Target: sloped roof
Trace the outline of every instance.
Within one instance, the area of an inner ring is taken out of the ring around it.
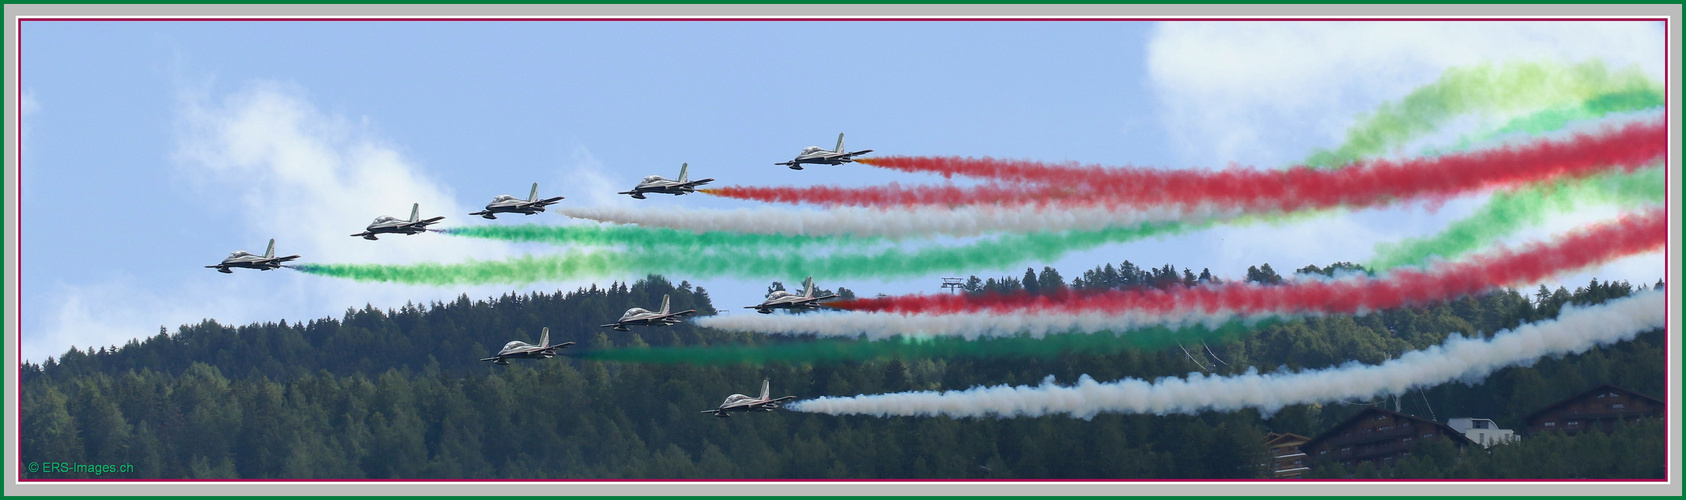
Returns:
[[[1612,384],[1605,383],[1593,387],[1574,395],[1548,405],[1524,417],[1524,421],[1530,423],[1536,418],[1550,411],[1587,397],[1592,394],[1608,390],[1624,393],[1634,397],[1646,400],[1656,405],[1663,406],[1664,402],[1656,398]]]
[[[1393,416],[1397,419],[1409,420],[1415,423],[1434,426],[1442,429],[1443,434],[1453,437],[1455,444],[1473,444],[1475,443],[1459,432],[1445,424],[1435,421],[1379,408],[1372,407],[1358,413],[1302,444],[1302,449],[1310,449],[1325,440],[1336,436],[1339,431],[1359,421],[1367,416],[1372,416],[1379,413]]]

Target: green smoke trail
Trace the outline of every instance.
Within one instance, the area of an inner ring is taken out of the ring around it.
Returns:
[[[836,252],[823,255],[806,252],[769,253],[657,246],[616,251],[601,251],[539,256],[528,255],[501,261],[469,261],[455,264],[425,263],[401,265],[365,264],[298,264],[293,269],[312,274],[366,281],[429,285],[519,284],[649,273],[680,274],[695,277],[730,276],[784,279],[809,275],[840,279],[864,277],[918,276],[932,273],[1004,268],[1028,260],[1051,260],[1072,251],[1113,243],[1180,233],[1214,225],[1221,221],[1208,221],[1195,224],[1168,222],[1098,230],[999,236],[962,246],[913,249],[890,248],[874,252]]]
[[[797,236],[735,233],[715,231],[702,233],[664,228],[648,228],[635,226],[563,225],[526,224],[511,226],[473,226],[443,229],[437,232],[459,236],[507,241],[592,246],[623,246],[633,248],[646,248],[660,245],[668,247],[743,251],[764,250],[790,251],[821,247],[863,247],[883,243],[886,239],[877,237],[833,236]]]
[[[1198,326],[1174,328],[1160,326],[1128,331],[1121,334],[1110,332],[1057,334],[1035,339],[1026,336],[969,340],[959,338],[909,339],[905,337],[880,341],[821,339],[752,345],[614,348],[580,352],[572,355],[580,358],[607,361],[667,364],[718,365],[740,364],[761,365],[772,363],[827,363],[889,359],[925,359],[1053,357],[1070,353],[1104,355],[1133,350],[1154,350],[1200,342],[1225,342],[1238,339],[1282,320],[1270,318],[1250,324],[1240,321],[1229,321],[1215,328]]]
[[[1345,141],[1333,150],[1317,150],[1304,163],[1310,166],[1325,168],[1339,167],[1362,157],[1384,153],[1389,149],[1433,131],[1454,117],[1474,113],[1484,114],[1514,112],[1586,101],[1592,104],[1591,112],[1606,109],[1599,116],[1612,110],[1635,105],[1627,100],[1644,100],[1648,93],[1662,94],[1662,85],[1647,78],[1637,67],[1611,73],[1600,60],[1595,60],[1568,67],[1553,63],[1515,62],[1497,66],[1486,64],[1449,69],[1435,82],[1416,89],[1399,101],[1386,103],[1360,120],[1359,124],[1349,129]]]
[[[1375,257],[1366,267],[1377,271],[1402,266],[1422,264],[1434,256],[1451,259],[1488,245],[1522,228],[1541,223],[1547,216],[1597,205],[1616,205],[1624,207],[1664,203],[1666,196],[1665,171],[1659,165],[1631,172],[1611,172],[1583,179],[1531,185],[1520,189],[1494,193],[1488,203],[1469,216],[1455,222],[1439,233],[1430,236],[1378,244]]]
[[[1487,141],[1499,136],[1518,133],[1539,134],[1562,129],[1571,122],[1596,119],[1613,113],[1628,112],[1661,107],[1665,105],[1665,97],[1659,90],[1647,88],[1605,93],[1577,104],[1558,106],[1514,119],[1497,129],[1482,134],[1463,137],[1447,149],[1453,151],[1469,149],[1475,144]],[[1437,154],[1438,150],[1429,150],[1423,154]]]

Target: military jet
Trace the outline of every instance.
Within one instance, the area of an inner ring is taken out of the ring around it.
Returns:
[[[734,394],[730,396],[716,409],[702,411],[701,413],[711,413],[718,417],[730,417],[729,412],[739,411],[743,412],[756,411],[768,412],[781,408],[780,403],[794,399],[796,396],[787,396],[775,399],[770,399],[770,380],[764,380],[759,397],[755,398],[740,394]]]
[[[776,163],[776,165],[784,165],[794,170],[803,170],[802,164],[816,164],[837,165],[854,161],[852,157],[872,152],[872,149],[846,153],[844,147],[844,134],[840,133],[835,151],[826,151],[817,146],[810,146],[806,148],[794,159],[788,162]]]
[[[270,239],[265,253],[260,256],[244,251],[235,251],[218,265],[204,266],[208,268],[213,268],[222,273],[232,273],[231,268],[236,267],[263,270],[269,270],[279,268],[284,263],[301,257],[297,255],[274,257],[274,239]]]
[[[537,199],[537,192],[538,184],[534,182],[528,199],[524,200],[517,199],[507,194],[495,197],[493,201],[487,205],[485,210],[468,214],[477,215],[487,219],[496,219],[495,213],[517,213],[532,215],[545,211],[546,206],[556,203],[565,198],[561,196],[543,199]]]
[[[376,235],[396,233],[410,235],[425,232],[428,226],[446,218],[442,216],[423,220],[418,219],[419,209],[419,203],[413,205],[412,212],[408,220],[403,220],[384,215],[376,219],[368,226],[365,232],[350,235],[356,237],[362,237],[369,240],[377,240]]]
[[[834,294],[821,297],[814,297],[814,289],[812,277],[810,276],[804,281],[804,292],[802,296],[783,290],[776,291],[769,295],[763,303],[755,306],[746,306],[745,308],[753,309],[762,314],[771,314],[773,309],[786,309],[790,310],[803,309],[816,309],[820,307],[819,301],[838,297]]]
[[[668,326],[679,323],[683,316],[695,313],[697,310],[688,310],[669,314],[670,296],[664,295],[660,312],[654,312],[639,308],[628,309],[623,316],[615,323],[600,325],[602,327],[608,327],[618,331],[629,331],[629,326]]]
[[[696,187],[707,184],[715,179],[710,178],[694,181],[687,181],[688,163],[682,163],[682,168],[677,180],[672,180],[656,175],[651,175],[646,177],[630,191],[617,193],[630,195],[636,199],[645,199],[644,193],[654,193],[682,195],[694,192]]]
[[[493,357],[480,359],[483,361],[491,361],[495,364],[502,365],[509,365],[508,358],[525,358],[548,359],[557,355],[557,350],[574,345],[576,342],[566,342],[555,345],[548,344],[548,327],[545,327],[542,331],[539,345],[531,345],[521,341],[510,341]]]

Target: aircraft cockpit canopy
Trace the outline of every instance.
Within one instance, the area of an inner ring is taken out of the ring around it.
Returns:
[[[650,175],[643,178],[642,183],[650,183],[655,182],[659,180],[663,180],[662,176],[656,175]]]
[[[634,316],[640,314],[646,314],[651,312],[642,308],[633,308],[628,310],[627,310],[623,316],[623,319]]]
[[[240,251],[236,251],[231,253],[230,258],[240,257],[254,255],[250,253],[242,250]]]
[[[730,405],[738,402],[745,401],[753,399],[743,394],[732,394],[723,402],[722,406]]]
[[[772,293],[768,298],[770,299],[774,299],[792,296],[796,295],[785,290],[780,290]]]
[[[803,150],[803,154],[818,152],[822,150],[819,146],[809,146]]]
[[[498,202],[505,201],[514,200],[514,197],[510,195],[505,194],[503,195],[499,195],[494,198],[494,202]]]
[[[502,350],[507,350],[526,345],[523,341],[511,341],[504,346]]]
[[[378,224],[398,220],[394,217],[390,216],[380,216],[373,221],[372,224]]]

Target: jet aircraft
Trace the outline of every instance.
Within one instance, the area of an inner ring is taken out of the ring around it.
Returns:
[[[265,253],[260,256],[244,251],[236,251],[217,265],[205,266],[207,268],[213,268],[222,273],[232,273],[231,268],[236,267],[263,270],[269,270],[279,268],[284,263],[301,257],[297,255],[274,257],[274,239],[270,239]]]
[[[517,213],[532,215],[545,211],[545,207],[565,198],[561,196],[543,199],[537,199],[537,193],[538,183],[533,183],[529,197],[525,200],[518,199],[506,194],[495,197],[493,201],[486,206],[485,210],[471,213],[468,215],[478,215],[487,219],[496,219],[495,214],[500,213]]]
[[[741,394],[734,394],[730,396],[716,409],[702,411],[701,413],[711,413],[718,417],[730,417],[729,412],[739,411],[743,412],[756,411],[769,412],[780,408],[783,402],[795,399],[795,396],[787,396],[775,399],[770,399],[770,380],[764,379],[759,397],[754,398]]]
[[[793,160],[775,164],[784,165],[794,170],[803,170],[802,164],[816,164],[837,165],[854,161],[853,157],[872,152],[872,150],[865,150],[853,152],[845,152],[844,143],[844,134],[840,133],[835,151],[826,151],[817,146],[810,146],[806,148]]]
[[[814,289],[812,277],[810,276],[805,280],[803,294],[799,295],[783,290],[776,291],[769,295],[763,303],[753,306],[746,306],[745,308],[753,309],[762,314],[771,314],[773,309],[786,309],[790,310],[803,309],[816,309],[820,307],[819,302],[825,300],[838,297],[834,294],[814,298]]]
[[[694,192],[696,187],[707,184],[715,179],[709,178],[696,181],[688,181],[687,171],[689,163],[682,163],[682,168],[677,180],[672,180],[656,175],[651,175],[646,177],[630,191],[617,193],[630,195],[636,199],[645,199],[644,193],[652,193],[682,195]]]
[[[557,355],[558,350],[575,344],[575,342],[566,342],[555,345],[548,344],[548,327],[545,327],[542,331],[539,345],[533,345],[520,341],[510,341],[493,357],[480,359],[483,361],[491,361],[495,364],[502,365],[509,365],[508,359],[517,358],[548,359]]]
[[[442,216],[422,220],[418,218],[419,212],[419,203],[415,203],[408,221],[384,215],[376,219],[368,226],[365,232],[350,235],[356,237],[362,237],[369,240],[377,240],[376,234],[390,234],[394,233],[410,235],[425,232],[428,226],[446,218]]]
[[[629,326],[668,326],[679,323],[683,316],[695,313],[697,310],[688,310],[675,313],[669,313],[670,299],[669,295],[664,295],[660,312],[654,312],[639,308],[628,309],[621,318],[614,323],[601,325],[619,331],[629,331]]]

